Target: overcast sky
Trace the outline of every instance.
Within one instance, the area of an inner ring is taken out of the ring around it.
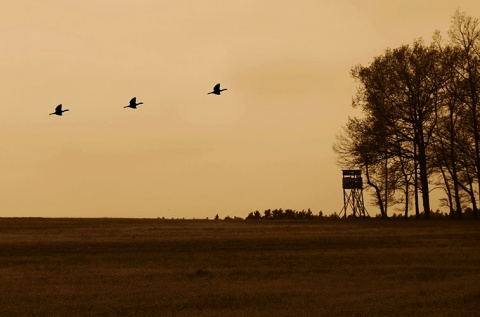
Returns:
[[[365,65],[387,48],[411,43],[421,36],[428,44],[436,28],[445,36],[456,8],[480,18],[480,2],[476,0],[445,1],[315,0],[247,0],[237,1],[215,0],[109,0],[87,1],[63,0],[3,0],[0,13],[1,65],[0,88],[2,92],[0,123],[0,216],[87,217],[131,217],[202,218],[227,215],[245,217],[250,211],[279,208],[323,210],[327,214],[342,209],[341,168],[336,165],[332,145],[348,118],[359,113],[350,107],[356,84],[349,74],[351,67],[359,63]],[[145,103],[136,110],[123,108],[133,96]],[[49,115],[60,102],[69,110],[61,117]],[[221,96],[207,95],[218,82],[227,90]],[[372,215],[377,213],[374,207],[366,206]]]

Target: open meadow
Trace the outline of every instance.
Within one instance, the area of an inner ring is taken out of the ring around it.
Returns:
[[[377,220],[265,221],[162,220],[152,219],[26,219],[2,218],[0,224],[0,316],[477,316],[480,312],[480,222],[438,220],[432,221]]]

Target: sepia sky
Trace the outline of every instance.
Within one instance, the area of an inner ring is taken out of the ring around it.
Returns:
[[[120,217],[213,218],[216,214],[245,217],[250,211],[278,208],[321,210],[328,214],[342,209],[341,168],[336,165],[332,145],[348,117],[359,113],[350,106],[356,86],[348,71],[356,64],[367,64],[387,48],[407,44],[421,36],[428,44],[436,28],[445,36],[456,8],[480,18],[479,0],[439,1],[321,0],[248,0],[236,1],[214,0],[109,0],[87,1],[63,0],[3,0],[0,15],[0,90],[2,94],[0,121],[0,216],[83,217]],[[60,102],[69,110],[61,117],[49,115]],[[227,89],[221,96],[207,94],[217,82]],[[134,96],[143,103],[137,110],[123,109]],[[371,214],[378,213],[373,206],[366,206]]]

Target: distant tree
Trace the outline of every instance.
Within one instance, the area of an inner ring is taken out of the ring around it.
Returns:
[[[264,216],[261,216],[260,211],[251,212],[247,215],[246,219],[256,219],[279,220],[296,220],[309,219],[307,220],[318,218],[323,216],[323,214],[320,210],[319,216],[314,215],[310,208],[306,211],[305,210],[299,211],[292,209],[284,209],[281,208],[277,209],[268,209],[264,211]]]
[[[284,214],[284,218],[287,219],[294,219],[296,218],[296,214],[293,210],[289,209],[286,209]]]
[[[272,218],[276,220],[284,219],[284,212],[281,207],[280,209],[274,209],[272,212]]]
[[[261,219],[261,215],[259,211],[257,210],[254,212],[250,212],[246,218],[247,219],[257,219],[255,220]]]
[[[309,207],[306,213],[305,212],[305,217],[306,219],[310,219],[314,217],[313,214],[313,213]]]
[[[214,220],[219,220],[219,216],[217,213],[216,216],[215,215]]]
[[[333,213],[332,214],[328,216],[328,218],[333,219],[340,219],[340,216],[335,212]]]

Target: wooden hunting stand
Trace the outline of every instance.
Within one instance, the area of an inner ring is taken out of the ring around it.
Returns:
[[[350,205],[353,217],[369,217],[368,213],[364,205],[363,192],[363,185],[361,173],[361,170],[343,170],[343,190],[344,206],[339,214],[341,218],[343,212],[343,218],[347,218],[347,210]]]

